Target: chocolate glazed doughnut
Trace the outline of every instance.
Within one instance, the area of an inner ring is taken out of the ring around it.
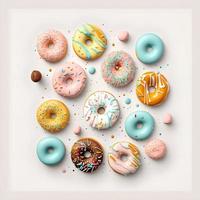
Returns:
[[[102,162],[103,160],[103,149],[101,145],[95,140],[91,138],[82,138],[75,142],[73,146],[72,145],[71,156],[72,162],[75,164],[76,168],[77,168],[82,171],[88,173],[90,173],[96,170]],[[87,156],[86,154],[88,153],[89,155]]]

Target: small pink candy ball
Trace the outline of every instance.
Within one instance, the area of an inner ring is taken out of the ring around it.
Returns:
[[[172,117],[172,115],[168,113],[164,115],[163,119],[163,123],[166,124],[171,124],[173,120]]]
[[[80,126],[76,126],[78,127],[74,128],[73,132],[75,133],[73,134],[80,135],[81,131],[81,127]]]
[[[118,36],[118,39],[121,41],[126,42],[129,38],[129,33],[126,31],[121,31]]]

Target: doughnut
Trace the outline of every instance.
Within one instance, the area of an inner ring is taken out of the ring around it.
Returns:
[[[54,72],[52,80],[53,87],[58,94],[65,97],[72,98],[76,97],[82,92],[85,87],[87,78],[84,69],[77,64],[73,62],[67,62],[63,67],[59,68]]]
[[[105,50],[107,46],[107,40],[104,34],[100,28],[95,25],[87,24],[85,24],[77,29],[73,37],[72,42],[73,48],[76,54],[81,58],[85,60],[92,60],[96,59],[102,55]]]
[[[83,172],[90,173],[96,170],[101,164],[103,160],[103,149],[99,142],[91,138],[84,138],[80,139],[73,144],[71,151],[71,157],[72,161],[76,167],[77,168]]]
[[[148,138],[152,133],[154,129],[154,123],[155,125],[154,118],[148,112],[144,111],[137,111],[135,112],[130,114],[127,118],[125,122],[125,128],[127,135],[136,140],[143,140]]]
[[[60,163],[63,159],[65,155],[66,150],[64,145],[62,141],[59,139],[55,137],[47,137],[40,140],[37,145],[37,151],[36,149],[37,155],[38,157],[41,162],[47,165],[55,165]]]
[[[160,104],[165,100],[168,95],[169,91],[169,84],[166,78],[161,73],[157,72],[145,72],[145,73],[141,75],[137,81],[136,88],[136,92],[137,96],[141,102],[147,105],[152,106]],[[150,90],[153,89],[152,91]]]
[[[126,175],[135,173],[137,171],[141,164],[140,159],[140,154],[138,148],[133,144],[129,142],[118,142],[111,146],[111,151],[108,155],[108,162],[110,166],[113,170],[114,171],[122,175]]]
[[[125,86],[131,82],[134,78],[135,73],[136,69],[132,58],[129,54],[123,51],[114,51],[109,54],[108,55],[102,65],[102,71],[103,79],[109,84],[110,84],[115,87],[121,87]]]
[[[152,64],[160,60],[163,55],[164,51],[164,46],[163,42],[160,37],[152,33],[147,33],[142,36],[137,40],[135,49],[137,58],[142,62],[146,64]]]
[[[37,110],[36,116],[37,118],[38,123],[42,126],[41,127],[48,131],[53,133],[58,132],[65,128],[69,120],[70,116],[69,110],[65,104],[58,100],[47,100],[41,104]]]
[[[39,36],[37,42],[37,50],[39,54],[41,57],[42,58],[49,62],[57,62],[64,58],[67,52],[67,41],[65,37],[61,32],[55,30],[51,30],[49,31],[44,33]]]
[[[120,110],[118,102],[116,98],[111,94],[107,92],[103,91],[97,91],[88,97],[84,105],[84,116],[87,122],[88,121],[90,125],[90,126],[99,130],[102,129],[106,129],[111,127],[115,124],[118,119],[120,114]]]
[[[155,139],[149,142],[145,145],[145,152],[149,158],[150,157],[152,159],[157,160],[163,158],[166,154],[167,149],[165,144],[162,140],[158,139]]]

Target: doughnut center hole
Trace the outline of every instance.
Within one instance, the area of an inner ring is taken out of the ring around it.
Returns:
[[[54,47],[54,42],[51,40],[49,40],[48,44],[48,48],[50,48],[50,49]]]
[[[68,85],[72,84],[73,81],[72,78],[68,77],[70,78],[67,78],[65,82],[67,83],[65,84],[70,84]]]
[[[124,162],[128,160],[128,155],[124,154],[123,153],[120,157],[120,160]]]
[[[56,118],[56,114],[54,113],[50,113],[50,117],[51,119],[55,119]]]
[[[105,108],[103,107],[99,107],[97,111],[99,115],[100,114],[104,114],[105,112]]]
[[[154,86],[150,86],[148,89],[149,93],[154,93],[155,91],[155,87]]]
[[[152,45],[148,45],[146,48],[146,51],[149,53],[153,51],[153,49]]]
[[[88,45],[88,46],[92,44],[92,40],[88,38],[88,39],[85,40],[85,44]]]
[[[86,158],[90,158],[91,156],[91,155],[90,151],[86,151],[85,153],[84,151],[84,157]]]
[[[50,155],[54,150],[54,148],[53,147],[49,147],[47,150],[47,151]]]
[[[117,62],[115,65],[115,69],[116,71],[120,70],[121,66],[122,68],[122,63],[121,62]]]
[[[143,123],[142,122],[138,122],[136,126],[139,130],[140,129],[143,127]]]

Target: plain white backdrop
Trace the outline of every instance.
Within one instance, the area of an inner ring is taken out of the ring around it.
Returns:
[[[10,185],[13,190],[19,190],[72,191],[76,190],[99,191],[107,190],[152,191],[175,190],[187,191],[191,189],[191,140],[192,136],[191,123],[191,106],[192,96],[191,73],[192,69],[191,56],[191,13],[182,11],[111,10],[14,10],[10,13],[11,77],[11,114],[12,118],[10,122],[11,127],[10,138],[10,164],[11,168]],[[141,104],[135,95],[135,81],[127,87],[122,89],[117,89],[107,85],[101,77],[100,68],[103,59],[111,50],[124,50],[132,55],[138,69],[136,75],[136,80],[142,72],[152,70],[161,72],[168,78],[171,88],[171,92],[166,102],[160,106],[150,108]],[[49,134],[42,130],[35,119],[35,112],[40,103],[50,98],[62,99],[68,106],[71,113],[70,125],[62,133],[56,134],[66,144],[67,152],[67,158],[59,166],[51,168],[43,165],[36,157],[35,150],[38,140]],[[158,137],[163,139],[168,147],[168,154],[164,160],[156,162],[147,158],[143,151],[143,146],[147,141],[137,142],[127,137],[124,129],[124,121],[127,115],[135,110],[147,110],[153,115],[156,121],[156,128],[151,138]],[[106,131],[97,131],[90,128],[82,117],[82,113],[84,102],[88,95],[97,90],[103,90],[111,92],[119,101],[121,109],[121,119],[113,128]],[[51,76],[53,72],[49,72],[49,67],[53,70],[66,62],[72,60],[78,63],[83,67],[95,66],[97,70],[95,75],[88,75],[88,82],[86,90],[76,99],[71,100],[60,97],[53,90],[51,83]],[[97,138],[105,148],[105,161],[101,168],[93,174],[84,174],[76,169],[70,159],[70,151],[71,147],[78,137],[73,134],[72,130],[79,122],[84,130],[82,136]],[[99,59],[88,63],[78,58],[72,50],[71,39],[73,33],[77,27],[87,22],[96,24],[102,28],[108,39],[108,48],[103,56]],[[106,157],[110,145],[119,140],[129,140],[136,144],[141,151],[142,167],[135,176],[123,177],[113,172],[108,165]],[[50,64],[40,59],[36,51],[36,39],[38,34],[49,29],[56,29],[62,31],[68,40],[69,46],[68,54],[62,62],[55,64]],[[147,32],[153,32],[159,35],[164,41],[166,49],[164,58],[154,66],[147,66],[138,61],[134,52],[134,48],[137,38]],[[44,77],[42,82],[38,84],[31,83],[30,74],[33,69],[38,69],[42,72]],[[130,41],[124,44],[117,40],[117,33],[122,30],[128,30],[131,36]],[[171,112],[174,118],[174,124],[170,126],[162,125],[162,116],[167,112]],[[123,103],[126,96],[132,98],[132,104],[127,106]],[[110,137],[114,135],[114,140]]]

